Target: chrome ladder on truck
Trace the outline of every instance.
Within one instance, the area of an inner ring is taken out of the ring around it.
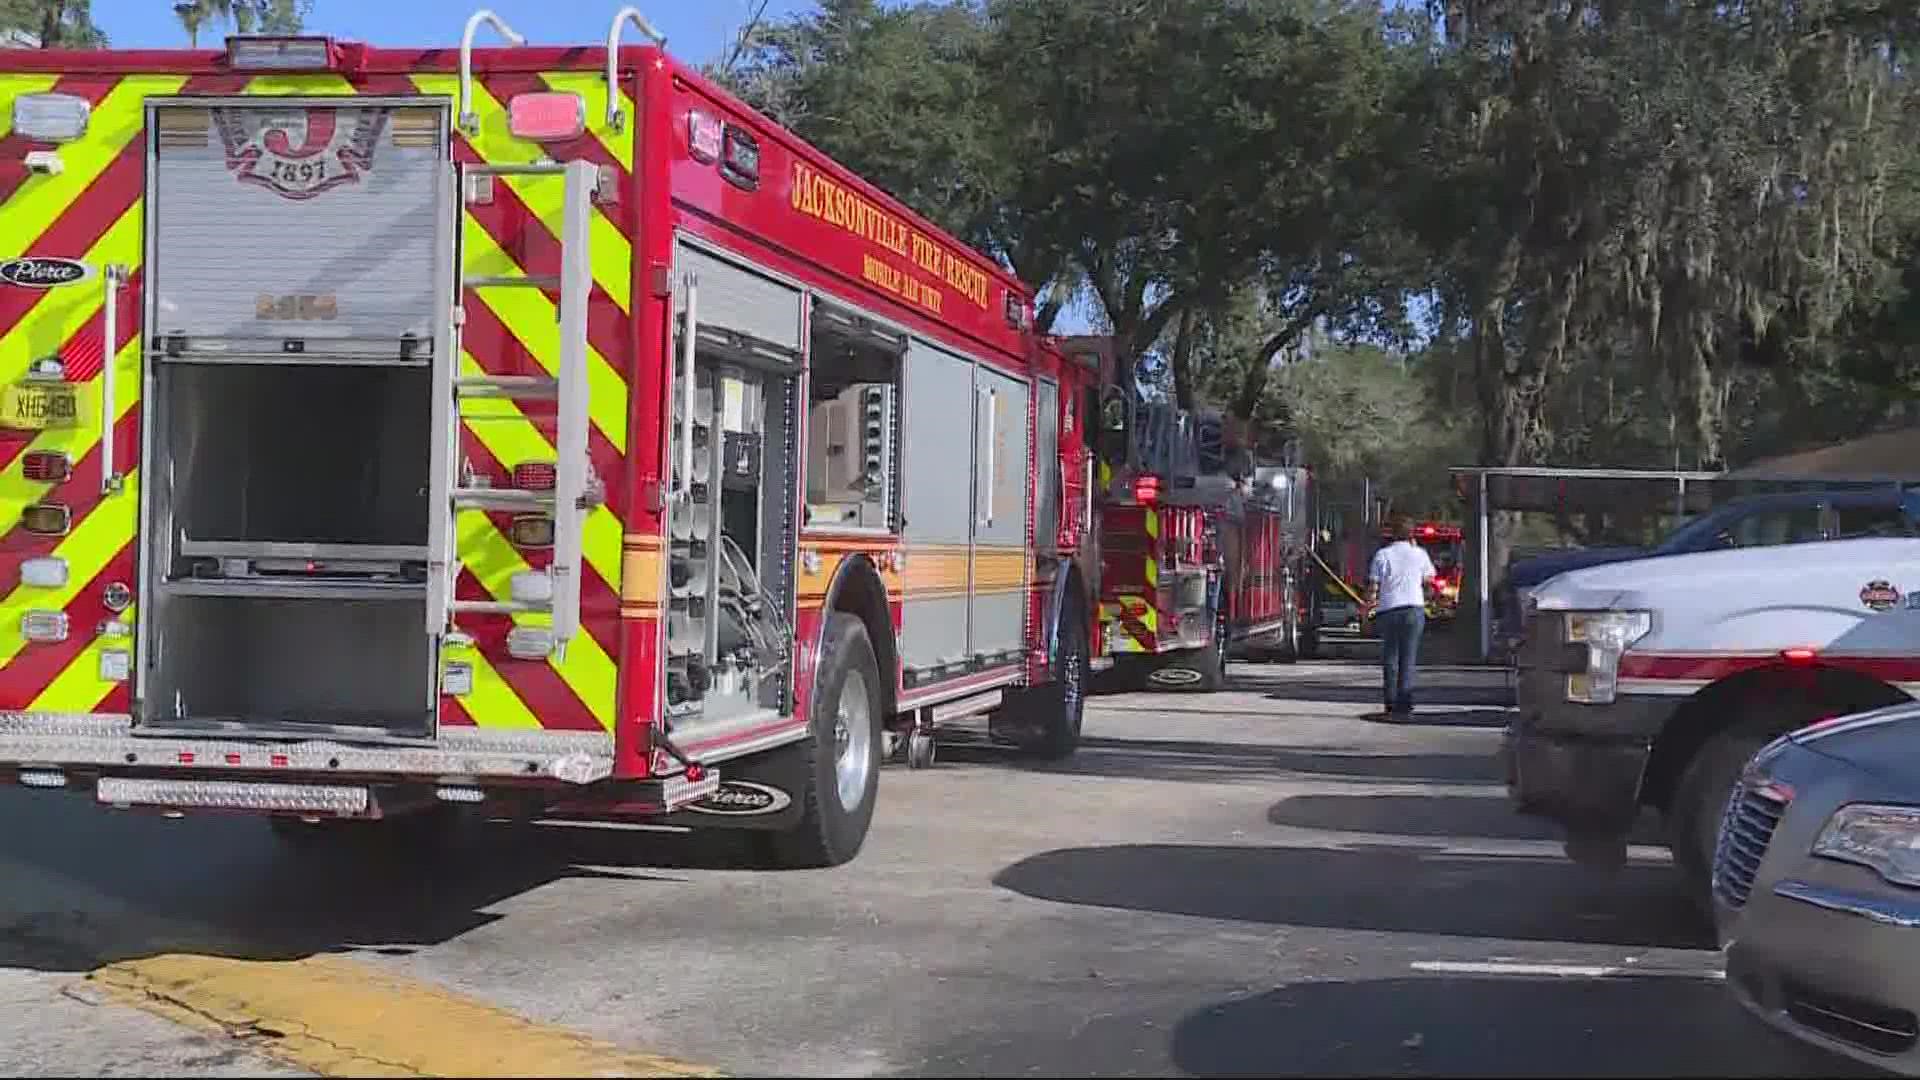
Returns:
[[[449,230],[441,250],[457,250],[454,232],[467,202],[487,199],[498,176],[557,178],[564,186],[559,275],[467,276],[458,257],[444,262],[439,294],[451,298],[452,333],[439,335],[433,360],[432,445],[426,630],[437,638],[455,631],[460,613],[516,614],[550,612],[550,626],[517,624],[508,636],[508,651],[518,659],[564,658],[566,647],[579,630],[585,518],[605,497],[588,459],[587,301],[593,284],[589,254],[589,228],[599,169],[589,162],[455,166],[458,205],[441,227]],[[559,355],[555,376],[463,376],[458,371],[466,291],[471,289],[516,287],[559,290]],[[491,487],[477,482],[460,451],[463,400],[500,398],[557,401],[556,454],[551,491]],[[455,596],[460,565],[455,518],[460,512],[494,510],[552,514],[554,535],[549,567],[514,575],[507,600],[462,600]]]

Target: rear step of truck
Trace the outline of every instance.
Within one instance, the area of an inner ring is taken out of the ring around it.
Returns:
[[[96,776],[95,798],[103,804],[178,809],[227,809],[355,817],[380,817],[379,788],[399,786],[429,787],[441,802],[480,802],[503,781],[558,781],[575,786],[552,794],[605,782],[612,773],[612,740],[602,733],[528,733],[446,728],[435,739],[406,745],[353,743],[324,739],[284,742],[137,735],[129,717],[40,714],[0,714],[0,759],[21,763],[0,781],[47,789],[83,787]],[[685,774],[620,784],[617,791],[596,791],[618,800],[624,812],[667,812],[711,795],[720,787],[719,771],[709,768]],[[49,736],[59,739],[59,762],[34,760],[47,752]],[[108,771],[138,776],[98,775]]]

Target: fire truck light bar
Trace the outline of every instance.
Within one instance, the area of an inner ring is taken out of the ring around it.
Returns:
[[[286,37],[252,36],[231,36],[226,39],[229,66],[237,70],[274,70],[297,71],[331,70],[335,67],[336,53],[331,38],[320,36]]]

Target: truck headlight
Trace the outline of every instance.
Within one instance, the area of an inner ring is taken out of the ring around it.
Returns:
[[[1811,848],[1814,855],[1856,864],[1872,869],[1889,883],[1920,888],[1920,808],[1870,804],[1853,804],[1841,808],[1833,814]]]
[[[1565,642],[1587,645],[1587,671],[1568,674],[1566,696],[1571,702],[1601,704],[1612,702],[1616,697],[1618,664],[1622,653],[1651,630],[1651,613],[1644,611],[1616,611],[1575,612],[1565,614]]]

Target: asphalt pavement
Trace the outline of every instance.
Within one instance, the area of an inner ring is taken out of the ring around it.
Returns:
[[[211,817],[168,820],[103,812],[74,798],[0,790],[0,1070],[8,1074],[247,1076],[275,1067],[277,1032],[243,1023],[245,978],[225,1019],[185,1027],[107,994],[89,972],[159,956],[280,969],[322,958],[597,1040],[739,1075],[1831,1075],[1859,1070],[1783,1042],[1746,1019],[1726,994],[1710,932],[1686,907],[1662,849],[1638,844],[1620,873],[1602,877],[1565,863],[1553,834],[1508,809],[1494,755],[1507,710],[1498,673],[1429,668],[1422,713],[1406,724],[1365,719],[1378,703],[1372,665],[1329,661],[1298,665],[1232,664],[1229,690],[1211,695],[1130,693],[1095,698],[1079,755],[1045,768],[961,738],[927,771],[885,770],[875,828],[861,857],[838,870],[773,873],[741,869],[735,846],[634,828],[548,825],[476,831],[439,855],[303,855],[280,845],[260,821]],[[396,1010],[386,1037],[424,1040],[430,1023]]]

